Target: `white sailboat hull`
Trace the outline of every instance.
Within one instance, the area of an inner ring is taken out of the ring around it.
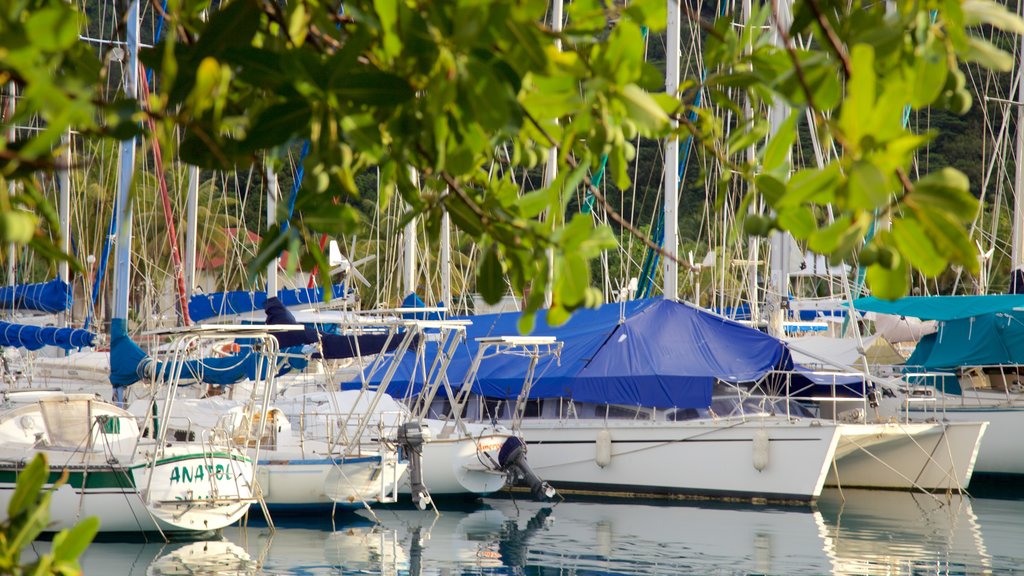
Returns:
[[[951,423],[909,423],[841,424],[835,465],[830,471],[826,484],[830,486],[910,490],[918,489],[932,491],[959,490],[966,488],[973,473],[988,423],[975,421]]]
[[[253,467],[251,462],[236,455],[191,453],[169,449],[153,468],[144,464],[128,467],[113,467],[106,465],[75,466],[70,472],[69,480],[52,494],[48,530],[54,532],[71,527],[86,517],[95,516],[100,519],[100,530],[104,532],[198,532],[221,529],[236,522],[245,514],[253,500],[252,489]],[[0,507],[6,510],[15,489],[16,478],[25,465],[14,462],[0,466]],[[48,454],[51,465],[51,482],[59,477],[63,468],[58,454]]]
[[[988,421],[988,427],[981,441],[974,469],[975,474],[997,474],[1024,475],[1024,447],[1020,440],[1024,435],[1024,406],[953,406],[948,405],[937,409],[929,407],[926,415],[933,416],[937,415],[947,422],[955,423]],[[912,408],[909,413],[912,418],[917,417],[918,411]]]
[[[810,501],[820,494],[839,440],[839,427],[816,420],[790,420],[780,417],[756,417],[743,419],[698,420],[678,422],[613,420],[568,420],[524,419],[521,429],[528,446],[528,459],[534,471],[562,492],[574,490],[605,495],[688,495]],[[606,430],[610,437],[610,457],[606,466],[599,466],[596,461],[599,433]]]

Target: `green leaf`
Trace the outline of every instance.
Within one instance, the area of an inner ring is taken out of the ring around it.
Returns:
[[[763,172],[774,172],[788,168],[791,149],[795,141],[796,135],[795,126],[797,115],[792,113],[783,123],[776,134],[770,140],[764,149],[761,162]]]
[[[32,240],[39,222],[38,217],[31,213],[20,210],[10,210],[8,211],[0,212],[0,237],[3,241],[21,245],[29,243]]]
[[[926,44],[922,54],[914,60],[914,81],[910,95],[910,103],[912,107],[919,108],[929,105],[937,99],[944,89],[948,68],[945,46],[936,39]]]
[[[547,313],[546,319],[549,326],[560,326],[569,320],[571,314],[563,307],[556,303],[551,306]]]
[[[245,149],[257,150],[277,147],[289,141],[296,135],[308,130],[312,115],[312,111],[305,99],[295,98],[282,103],[273,105],[261,112],[254,122],[244,142]]]
[[[865,120],[871,118],[876,98],[876,73],[874,67],[874,49],[870,45],[862,44],[856,44],[853,48],[850,55],[852,70],[847,85],[847,96],[841,108],[839,123],[848,141],[852,145],[859,146],[861,138],[864,134],[863,128]]]
[[[487,304],[497,304],[505,293],[506,285],[503,268],[499,259],[497,245],[491,244],[485,251],[478,270],[477,287]]]
[[[658,32],[665,29],[667,25],[667,4],[662,0],[633,0],[627,7],[626,11],[632,18],[652,31]]]
[[[898,218],[893,220],[891,230],[891,235],[898,249],[913,267],[929,277],[934,277],[945,269],[948,260],[938,253],[934,245],[917,221],[907,218]]]
[[[582,255],[569,251],[562,257],[562,266],[556,279],[557,300],[567,308],[574,308],[583,302],[590,279],[589,268],[585,259]]]
[[[890,194],[885,177],[879,169],[871,162],[864,160],[858,160],[853,163],[848,174],[847,185],[850,207],[871,210],[883,206],[888,203]]]
[[[785,194],[786,190],[786,186],[783,182],[771,175],[767,174],[759,174],[755,179],[755,185],[757,190],[762,194],[769,205],[775,205]]]
[[[967,41],[967,48],[961,56],[964,61],[977,63],[991,70],[1002,72],[1008,72],[1012,70],[1014,65],[1014,60],[1012,55],[999,48],[986,40],[975,37],[970,37]]]
[[[35,503],[49,474],[49,468],[44,454],[37,453],[31,462],[18,474],[15,491],[8,505],[8,517],[14,517],[22,513]]]
[[[901,259],[890,269],[885,268],[878,264],[874,264],[868,267],[866,274],[866,281],[875,297],[886,300],[894,300],[905,296],[909,287],[908,274],[905,260]]]
[[[840,174],[839,165],[834,162],[821,169],[812,168],[800,170],[794,174],[788,183],[786,193],[779,201],[776,206],[779,208],[798,205],[807,202],[827,203],[835,196],[835,192],[840,182]]]
[[[974,218],[978,210],[978,200],[969,192],[969,180],[967,176],[955,168],[947,167],[930,173],[915,183],[913,193],[906,197],[906,201],[912,205],[926,206],[931,208],[945,211],[962,221],[968,221]]]
[[[406,80],[393,74],[382,72],[358,72],[344,77],[343,82],[335,90],[339,97],[357,104],[379,106],[394,106],[409,101],[415,96],[415,92]]]
[[[666,113],[653,97],[635,84],[627,84],[619,93],[619,99],[624,105],[630,119],[634,121],[641,135],[646,136],[656,135],[668,126],[669,118]]]
[[[1002,4],[988,0],[964,0],[961,4],[965,26],[975,26],[983,24],[987,24],[1005,31],[1017,34],[1024,34],[1024,22],[1020,17],[1006,9]]]
[[[817,227],[817,221],[811,208],[807,206],[798,206],[784,209],[779,211],[777,218],[778,225],[783,229],[788,230],[796,239],[806,239]]]
[[[838,218],[830,225],[813,232],[808,239],[808,247],[814,252],[825,255],[830,254],[837,249],[843,236],[850,227],[851,223],[851,216],[843,216]]]
[[[82,520],[69,530],[63,530],[53,538],[52,554],[55,562],[77,562],[78,557],[84,552],[95,536],[100,526],[100,520],[93,515]]]

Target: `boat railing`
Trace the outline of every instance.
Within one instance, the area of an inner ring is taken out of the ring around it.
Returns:
[[[299,416],[299,441],[312,440],[325,440],[333,453],[335,450],[347,456],[361,456],[372,447],[381,448],[381,442],[390,444],[397,435],[398,430],[406,420],[409,414],[400,410],[390,411],[364,412],[348,411],[306,413],[304,410]],[[360,431],[360,436],[354,435]]]

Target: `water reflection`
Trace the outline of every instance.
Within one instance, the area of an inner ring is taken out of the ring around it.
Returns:
[[[1018,545],[1024,534],[1024,502],[889,492],[827,491],[816,507],[775,507],[705,503],[661,504],[566,502],[553,506],[491,498],[470,507],[444,511],[440,517],[410,509],[389,509],[338,519],[279,519],[277,532],[255,527],[226,529],[218,541],[164,545],[94,544],[83,559],[85,574],[231,574],[285,574],[304,575],[352,573],[392,575],[477,574],[936,574],[994,572],[1018,568],[1024,560],[1024,550]]]

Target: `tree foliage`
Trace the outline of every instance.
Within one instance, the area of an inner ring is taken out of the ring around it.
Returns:
[[[73,528],[61,531],[54,536],[51,553],[40,555],[36,561],[25,565],[21,565],[21,552],[35,540],[49,524],[49,511],[52,492],[66,482],[66,475],[58,480],[51,489],[44,489],[44,485],[49,481],[50,472],[45,455],[38,453],[19,475],[16,488],[8,506],[7,517],[0,525],[0,573],[16,576],[75,576],[83,573],[77,559],[92,541],[99,527],[99,520],[95,517],[85,518]]]
[[[737,28],[732,15],[704,22],[706,80],[684,82],[680,94],[665,94],[660,70],[643,59],[643,30],[664,31],[667,5],[663,0],[635,0],[626,4],[579,0],[567,4],[567,27],[557,32],[545,24],[547,0],[419,2],[408,0],[356,0],[342,5],[317,1],[226,0],[211,12],[209,0],[168,0],[162,43],[142,53],[143,64],[157,72],[157,88],[144,106],[105,97],[99,87],[108,63],[75,41],[75,10],[60,0],[5,0],[0,33],[0,81],[11,79],[24,88],[17,120],[39,115],[47,129],[0,152],[0,174],[24,181],[30,196],[32,173],[54,163],[59,134],[70,125],[89,135],[121,139],[138,131],[142,117],[152,116],[165,150],[175,150],[185,162],[226,171],[257,162],[279,163],[289,146],[310,143],[295,218],[267,232],[254,272],[286,247],[328,271],[316,235],[357,233],[359,224],[357,176],[372,167],[380,167],[380,204],[404,201],[436,236],[442,210],[481,247],[477,284],[486,300],[497,301],[509,280],[533,312],[543,305],[545,286],[554,292],[550,321],[563,320],[575,307],[596,304],[601,294],[589,284],[591,260],[615,243],[610,229],[582,216],[569,217],[568,203],[606,155],[608,177],[620,190],[628,187],[633,137],[693,136],[724,163],[722,179],[743,178],[772,211],[747,221],[746,230],[762,234],[781,227],[839,262],[858,251],[874,293],[888,298],[904,294],[909,266],[934,276],[951,264],[974,270],[977,265],[964,225],[978,208],[962,173],[947,167],[912,181],[907,170],[912,156],[935,135],[911,133],[901,122],[905,108],[941,107],[960,114],[971,105],[958,65],[965,61],[1005,70],[1013,61],[1003,50],[969,33],[973,26],[988,25],[1021,32],[1021,20],[990,0],[897,1],[890,12],[883,3],[795,0],[791,27],[778,24],[778,1],[756,6],[749,22]],[[839,144],[841,155],[822,166],[792,171],[788,160],[797,129],[792,121],[770,136],[762,115],[744,119],[738,105],[747,98],[759,109],[784,102],[797,113],[810,108],[818,134]],[[538,166],[557,145],[558,177],[521,196],[510,174]],[[700,88],[743,119],[726,134],[726,120],[689,104]],[[894,224],[862,249],[872,218],[889,217]],[[58,33],[45,38],[31,31],[59,20]],[[819,207],[828,204],[837,212],[834,222],[823,221]],[[750,163],[742,151],[751,144],[760,150]],[[685,3],[681,6],[690,19],[702,18]],[[1,212],[26,217],[13,206]]]

